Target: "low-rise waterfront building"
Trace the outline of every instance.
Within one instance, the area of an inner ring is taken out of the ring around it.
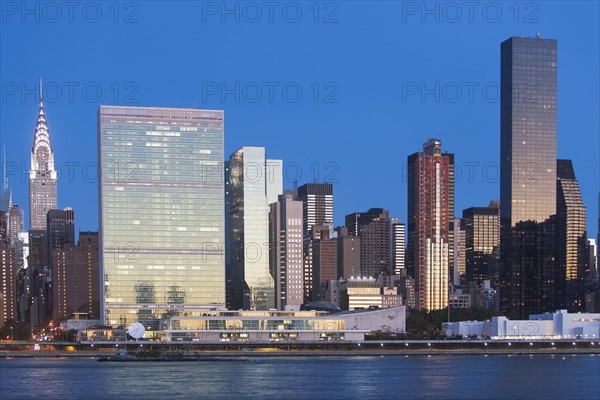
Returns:
[[[447,337],[460,336],[466,337],[473,336],[480,338],[487,337],[502,339],[514,338],[519,339],[596,339],[600,338],[600,313],[569,313],[565,310],[559,310],[553,313],[534,314],[530,315],[528,320],[511,320],[503,316],[496,316],[487,321],[467,321],[443,323],[442,330]]]
[[[406,317],[404,306],[373,310],[358,310],[332,314],[322,311],[244,311],[210,310],[168,316],[162,319],[159,331],[147,331],[143,338],[163,342],[191,342],[210,343],[233,342],[308,342],[331,341],[362,341],[367,333],[377,331],[404,333]],[[112,330],[102,327],[82,330],[79,337],[82,342],[90,342],[122,340],[121,328]]]

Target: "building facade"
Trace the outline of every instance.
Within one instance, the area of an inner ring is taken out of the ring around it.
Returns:
[[[0,313],[0,328],[9,320],[17,320],[17,272],[15,258],[15,252],[8,239],[8,219],[6,213],[0,210]]]
[[[269,260],[271,274],[275,283],[275,307],[279,310],[298,310],[304,301],[303,251],[302,210],[302,202],[295,200],[291,193],[280,195],[277,202],[270,204],[269,223],[269,245],[270,253]]]
[[[463,210],[463,219],[465,227],[466,282],[475,282],[480,283],[484,280],[492,279],[494,266],[498,263],[497,257],[499,253],[500,237],[500,222],[499,209],[496,207],[473,207]]]
[[[275,307],[275,286],[269,263],[269,204],[277,202],[278,196],[282,194],[282,162],[278,160],[267,160],[264,147],[243,146],[232,154],[227,165],[226,189],[227,193],[227,216],[228,220],[227,263],[228,309],[267,310]]]
[[[406,237],[406,228],[405,224],[399,222],[397,218],[392,218],[391,221],[392,226],[391,229],[391,238],[392,242],[391,246],[392,256],[392,273],[396,275],[402,275],[405,270],[405,259]]]
[[[225,304],[224,223],[224,177],[223,173],[224,141],[224,111],[170,108],[101,106],[98,113],[100,220],[99,232],[101,276],[101,319],[108,325],[117,326],[139,321],[148,329],[157,329],[159,320],[168,311],[186,311],[198,309],[211,304],[221,306]]]
[[[360,272],[361,276],[377,278],[380,274],[388,275],[392,274],[393,268],[392,247],[393,249],[392,222],[389,216],[389,211],[378,208],[373,208],[363,213],[353,213],[346,216],[345,221],[349,235],[360,237]]]
[[[544,241],[543,236],[533,239],[533,232],[540,234],[549,227],[548,220],[556,211],[557,109],[557,41],[549,39],[520,37],[513,37],[501,43],[501,93],[500,110],[501,122],[500,201],[501,245],[500,252],[502,268],[501,308],[509,317],[519,318],[527,314],[549,310],[540,309],[542,298],[528,295],[539,290],[538,276],[533,272],[550,269],[550,265],[533,267],[533,258],[524,255],[533,250],[533,241]],[[528,246],[530,250],[517,248],[519,243]],[[531,223],[541,224],[536,229]]]
[[[440,139],[430,139],[424,144],[422,152],[414,153],[408,157],[408,215],[407,273],[415,279],[416,305],[418,309],[435,310],[445,308],[448,303],[449,275],[449,250],[452,245],[449,239],[450,222],[454,220],[454,155],[450,153],[443,153]]]
[[[347,227],[336,227],[337,237],[337,270],[338,277],[348,278],[360,276],[360,238],[356,236],[349,236]]]
[[[309,303],[312,299],[313,291],[312,285],[313,281],[312,250],[313,236],[311,233],[312,227],[316,225],[324,225],[333,223],[334,198],[333,195],[333,185],[329,183],[308,183],[299,187],[297,191],[298,200],[303,203],[303,224],[304,246],[304,293],[305,303]]]
[[[98,319],[100,315],[100,300],[99,295],[100,287],[99,253],[98,232],[81,232],[79,236],[79,243],[75,246],[70,244],[54,249],[52,253],[53,261],[52,275],[53,287],[53,321],[62,321],[77,313],[84,313],[94,319]]]
[[[590,268],[589,245],[587,240],[586,223],[586,208],[582,200],[578,182],[576,178],[571,160],[557,160],[557,225],[556,229],[557,239],[557,305],[571,312],[585,311],[585,279],[586,269]]]

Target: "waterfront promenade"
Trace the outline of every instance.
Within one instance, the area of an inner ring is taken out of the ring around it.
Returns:
[[[40,343],[40,350],[33,350],[35,343],[21,342],[0,343],[0,358],[15,357],[95,357],[99,358],[117,354],[124,350],[131,354],[142,352],[146,353],[153,352],[163,354],[180,354],[190,357],[206,358],[237,357],[266,357],[357,356],[415,355],[429,356],[440,355],[527,355],[542,354],[546,355],[585,354],[600,354],[600,342],[577,340],[539,340],[491,340],[385,341],[300,343],[296,342],[257,342],[253,343],[235,342],[206,343],[184,342],[155,342],[145,341],[78,343],[61,342],[57,343]]]

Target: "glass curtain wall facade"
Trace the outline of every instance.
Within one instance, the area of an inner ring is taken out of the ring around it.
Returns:
[[[225,302],[224,219],[224,180],[223,172],[224,142],[224,112],[217,110],[101,106],[98,117],[100,181],[100,238],[102,281],[102,315],[106,324],[117,326],[139,321],[149,329],[157,329],[160,318],[168,311],[192,311],[210,305],[223,307]]]
[[[529,246],[531,235],[535,232],[543,236],[549,225],[545,223],[556,213],[557,114],[557,41],[552,39],[513,37],[501,43],[501,88],[500,115],[501,119],[500,202],[500,216],[501,228],[500,253],[502,269],[501,312],[513,318],[523,315],[530,311],[540,312],[542,304],[529,295],[537,290],[533,285],[537,285],[530,260],[522,256],[530,250],[516,248],[518,244]],[[543,257],[538,259],[551,262],[550,257]],[[540,224],[536,229],[529,222]],[[550,267],[539,268],[545,271]]]
[[[282,160],[266,160],[264,147],[243,146],[232,154],[227,165],[227,210],[228,214],[227,277],[229,290],[228,297],[228,308],[233,309],[256,310],[267,310],[275,307],[275,289],[269,266],[269,201],[276,202],[278,195],[282,194]]]

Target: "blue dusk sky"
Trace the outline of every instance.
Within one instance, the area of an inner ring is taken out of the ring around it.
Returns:
[[[464,208],[487,205],[491,199],[499,199],[500,109],[499,99],[500,43],[513,35],[540,36],[558,40],[558,157],[572,159],[588,212],[588,235],[597,235],[599,178],[600,38],[600,10],[598,1],[476,2],[345,1],[331,2],[190,2],[133,1],[127,2],[0,2],[0,73],[1,85],[0,140],[6,147],[6,161],[14,201],[28,211],[27,173],[37,113],[39,78],[44,80],[45,109],[60,178],[58,185],[58,205],[75,209],[77,230],[98,230],[97,145],[97,111],[100,105],[187,107],[225,110],[225,155],[244,145],[266,146],[268,157],[285,160],[285,187],[316,181],[334,182],[335,224],[341,225],[346,214],[380,206],[405,222],[407,205],[405,166],[408,155],[420,150],[429,137],[441,138],[444,150],[454,153],[457,167],[455,214],[460,217]]]

